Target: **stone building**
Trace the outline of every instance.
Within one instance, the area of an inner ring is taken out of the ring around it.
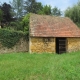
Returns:
[[[80,50],[80,31],[79,29],[69,18],[65,17],[58,17],[54,16],[44,15],[31,14],[30,17],[30,32],[29,41],[30,39],[29,44],[29,52],[32,53],[36,53],[34,52],[41,53],[45,52],[52,53],[62,53],[71,52],[75,51]]]

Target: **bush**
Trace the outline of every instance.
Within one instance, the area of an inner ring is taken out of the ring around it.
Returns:
[[[14,31],[2,29],[0,29],[0,41],[4,47],[11,48],[18,42],[19,42],[19,40],[23,37],[26,41],[27,39],[27,34],[19,31]]]
[[[23,18],[22,23],[22,25],[24,29],[23,31],[29,33],[29,24],[30,14],[26,14]]]
[[[11,22],[9,26],[10,31],[11,30],[22,31],[23,31],[23,29],[22,25],[20,21],[15,21],[17,22]]]

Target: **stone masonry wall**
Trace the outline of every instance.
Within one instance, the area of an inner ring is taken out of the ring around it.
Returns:
[[[9,48],[9,49],[5,47],[4,48],[0,42],[0,55],[2,53],[6,53],[19,52],[28,52],[29,50],[29,46],[28,41],[27,41],[23,39],[21,39],[13,48]]]
[[[67,38],[68,41],[67,52],[74,52],[80,50],[80,38]]]
[[[31,37],[30,40],[30,52],[33,53],[37,52],[38,53],[48,52],[49,53],[55,53],[55,38],[37,38]]]

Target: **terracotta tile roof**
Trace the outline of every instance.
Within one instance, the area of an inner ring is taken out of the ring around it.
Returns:
[[[41,37],[80,37],[80,30],[69,18],[65,17],[57,17],[53,16],[43,15],[31,14],[30,17],[30,36]]]

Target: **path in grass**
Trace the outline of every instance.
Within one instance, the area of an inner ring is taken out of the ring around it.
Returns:
[[[54,54],[35,54],[21,53],[15,54],[17,53],[9,54],[0,54],[0,80],[80,80],[80,52],[74,52],[76,53],[64,54],[60,55]]]

